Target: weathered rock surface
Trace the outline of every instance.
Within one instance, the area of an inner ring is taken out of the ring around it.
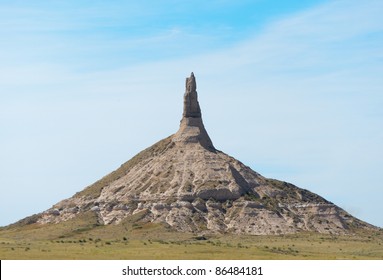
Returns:
[[[301,231],[314,231],[324,233],[346,233],[354,228],[373,228],[372,226],[353,217],[332,203],[317,195],[288,183],[265,178],[239,161],[215,149],[203,125],[201,111],[198,101],[194,73],[186,81],[186,91],[184,97],[184,112],[178,132],[143,151],[124,164],[120,168],[68,199],[61,201],[32,220],[40,224],[55,223],[71,219],[82,212],[92,211],[98,214],[100,224],[108,224],[119,223],[124,219],[137,213],[142,213],[143,221],[167,223],[176,230],[201,233],[212,232],[261,235],[294,233]]]

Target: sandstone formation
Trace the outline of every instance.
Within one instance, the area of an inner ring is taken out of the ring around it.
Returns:
[[[211,151],[216,151],[209,136],[203,125],[201,111],[198,100],[196,88],[196,83],[194,73],[191,73],[191,77],[186,79],[186,90],[184,96],[184,109],[179,131],[172,137],[172,141],[178,143],[190,144],[195,143],[199,143],[203,147]]]
[[[202,233],[228,233],[257,235],[294,233],[304,231],[339,234],[346,233],[355,228],[374,228],[357,219],[332,203],[313,193],[285,182],[265,178],[239,161],[215,148],[203,124],[201,111],[198,101],[195,78],[193,73],[186,80],[186,91],[184,97],[184,110],[179,130],[174,134],[141,152],[116,170],[72,197],[58,203],[46,211],[35,216],[33,221],[40,224],[55,223],[71,219],[84,212],[91,211],[98,214],[99,224],[105,225],[119,223],[128,217],[140,213],[143,222],[166,223],[178,231]]]

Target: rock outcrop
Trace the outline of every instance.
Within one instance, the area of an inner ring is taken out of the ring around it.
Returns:
[[[201,110],[199,105],[197,93],[196,88],[196,83],[194,73],[192,72],[190,77],[186,79],[186,90],[184,96],[184,105],[183,118],[200,118],[202,117]]]
[[[81,213],[90,211],[97,213],[100,224],[112,224],[119,223],[130,216],[140,213],[144,222],[165,223],[179,231],[203,233],[211,232],[260,235],[269,234],[281,234],[310,231],[339,234],[348,232],[355,228],[373,228],[372,226],[357,219],[332,203],[313,193],[285,182],[265,178],[239,161],[220,151],[216,150],[203,124],[201,111],[198,101],[195,78],[193,73],[186,80],[186,91],[184,97],[184,110],[179,130],[174,134],[162,140],[138,154],[115,171],[68,199],[61,201],[46,211],[34,217],[33,221],[40,224],[57,223],[74,218]]]
[[[201,110],[199,105],[197,93],[196,88],[196,83],[195,78],[192,72],[190,77],[186,79],[186,90],[184,96],[184,108],[183,115],[180,126],[178,132],[174,135],[173,140],[174,142],[184,144],[194,144],[198,143],[203,147],[211,151],[216,151],[209,136],[203,124]]]

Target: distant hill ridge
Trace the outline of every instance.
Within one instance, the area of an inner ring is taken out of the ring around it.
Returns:
[[[202,234],[209,233],[226,233],[260,235],[286,234],[306,231],[336,234],[347,234],[356,229],[374,230],[376,228],[354,217],[336,205],[313,193],[288,183],[264,177],[239,161],[215,148],[203,124],[201,111],[198,101],[195,76],[192,72],[190,77],[186,79],[186,89],[184,97],[184,108],[179,130],[174,134],[160,141],[139,153],[116,170],[68,199],[63,200],[44,212],[24,219],[12,226],[17,226],[29,224],[57,224],[90,213],[98,225],[118,224],[133,216],[138,217],[141,223],[162,223],[178,231]]]

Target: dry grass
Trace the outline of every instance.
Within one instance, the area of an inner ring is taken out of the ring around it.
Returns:
[[[383,260],[383,231],[367,231],[345,236],[326,235],[313,233],[307,233],[279,236],[246,236],[224,235],[201,236],[185,233],[176,232],[161,224],[144,224],[139,222],[140,216],[138,215],[118,225],[100,226],[95,225],[95,217],[84,216],[78,219],[55,225],[43,226],[30,225],[19,228],[4,229],[0,231],[0,259],[7,259],[378,259]]]

